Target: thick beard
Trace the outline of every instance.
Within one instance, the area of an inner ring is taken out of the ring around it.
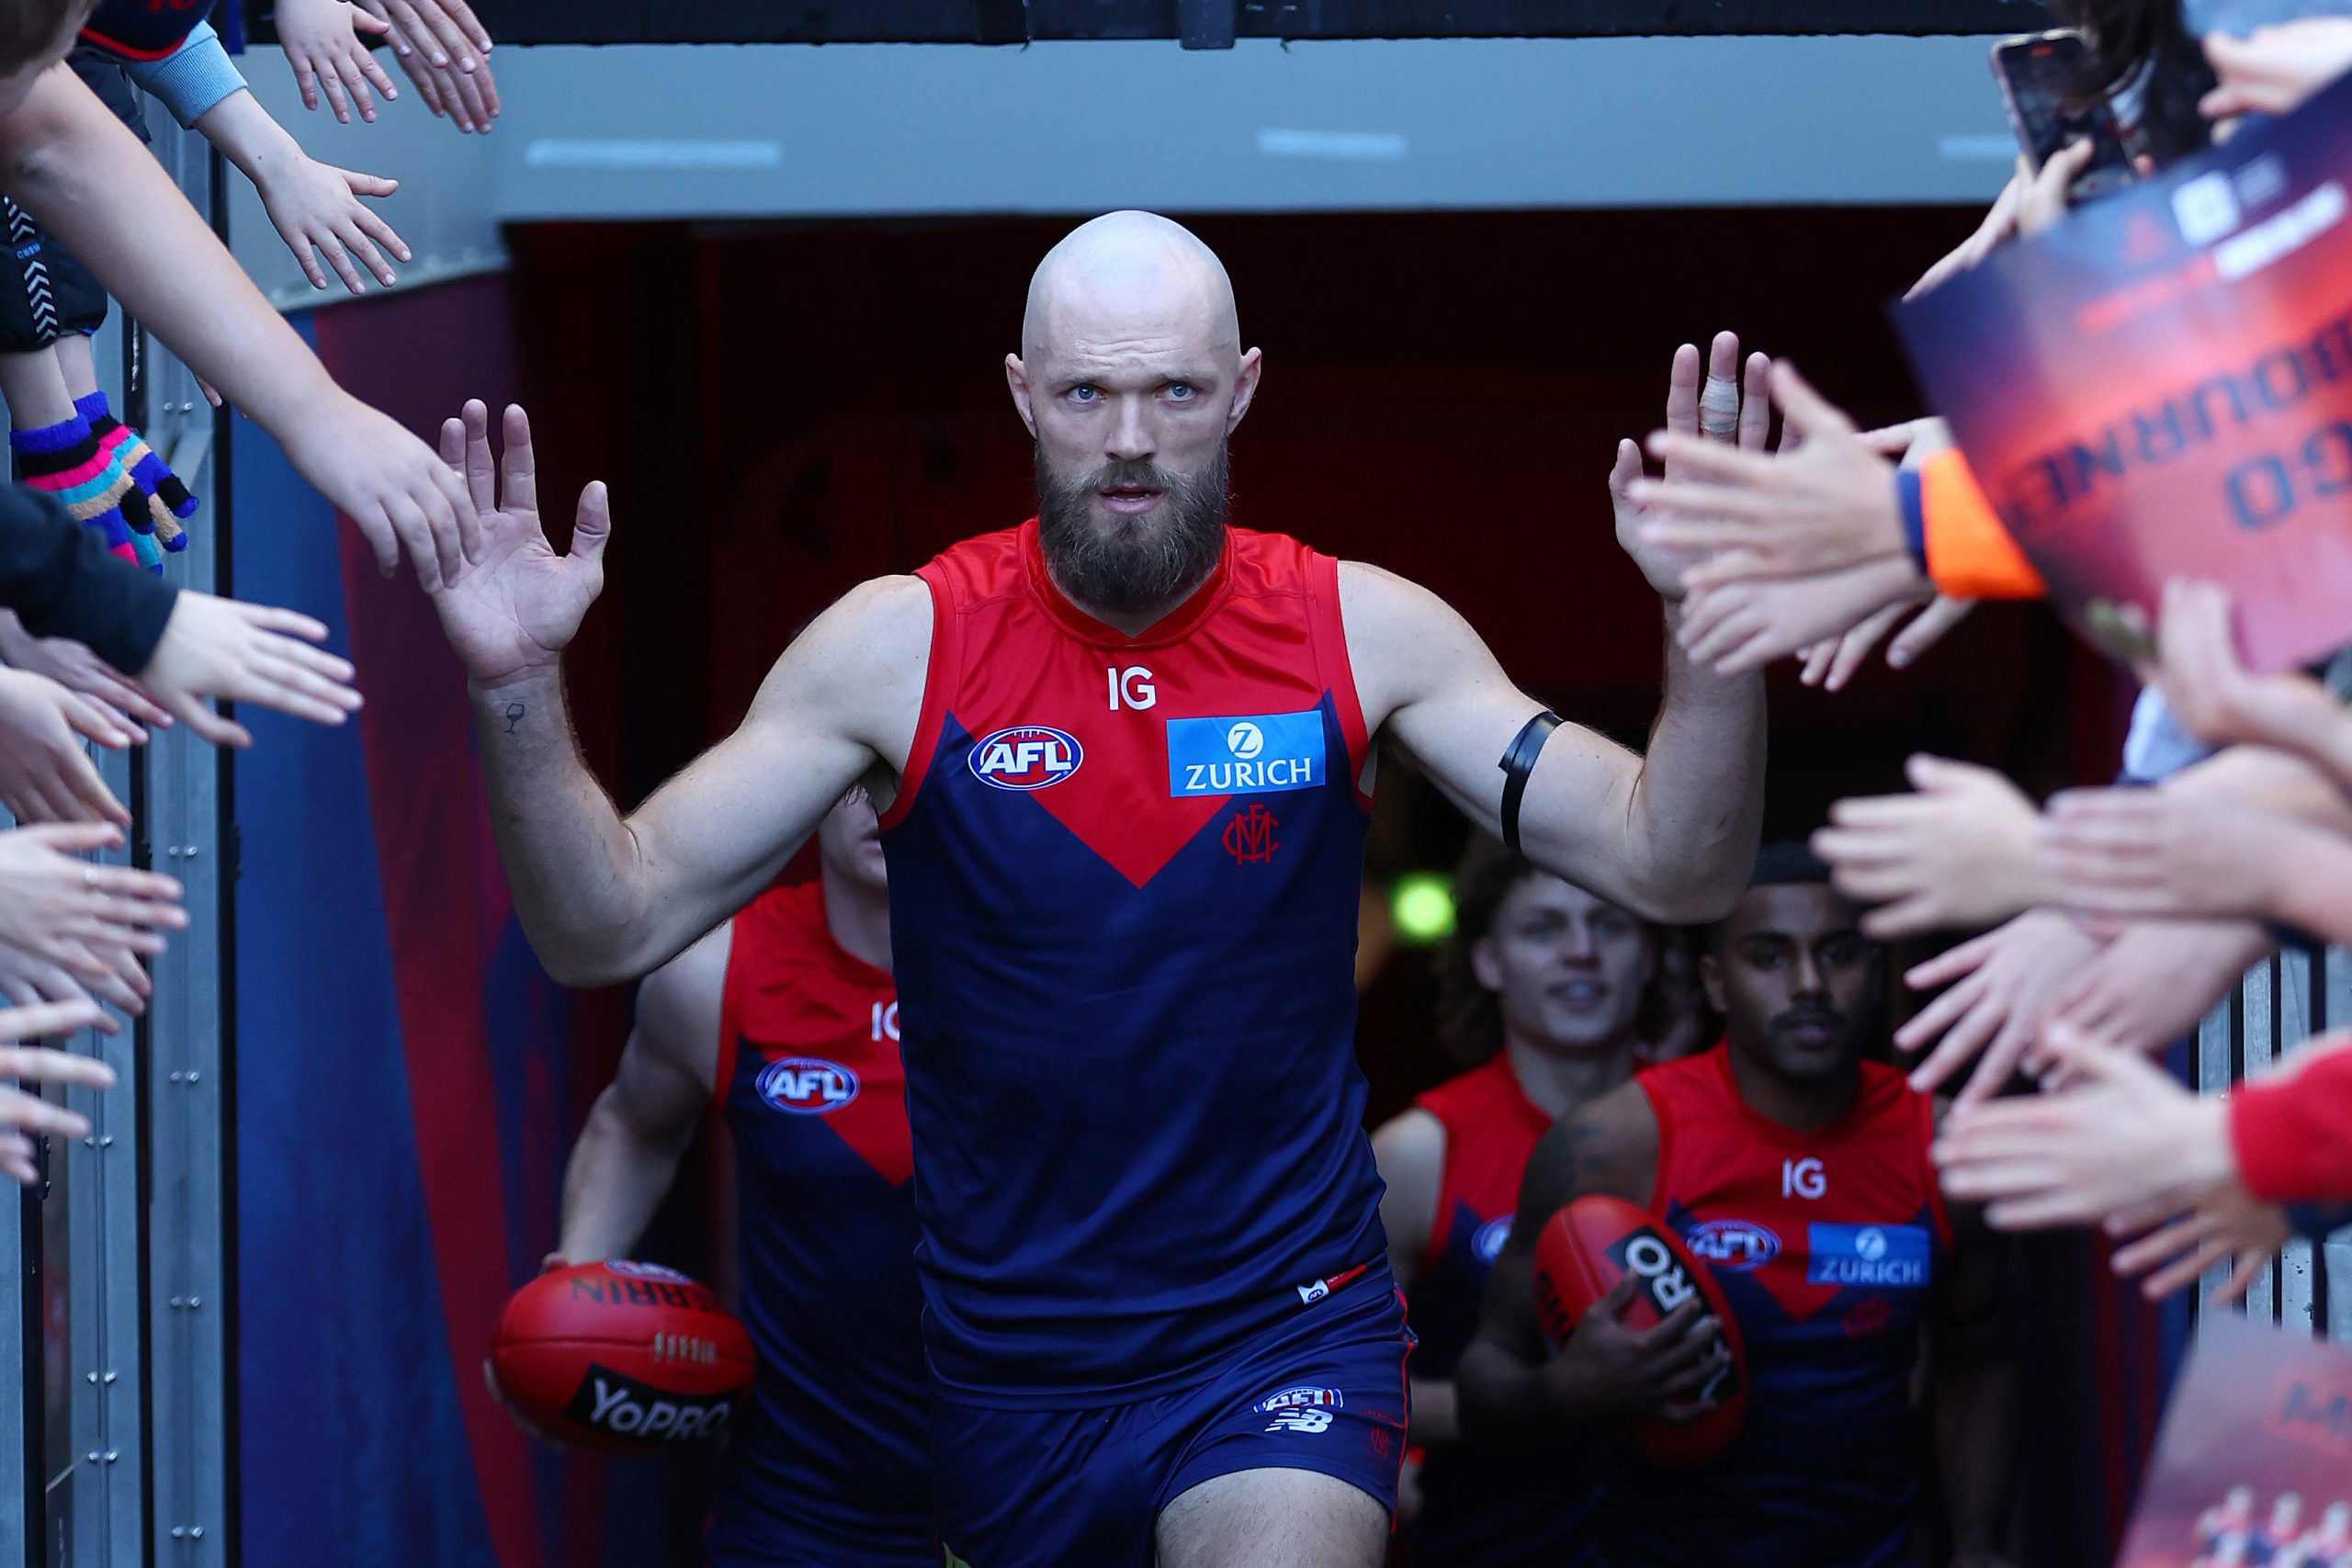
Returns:
[[[1205,579],[1222,554],[1229,502],[1227,452],[1222,442],[1208,467],[1197,475],[1180,474],[1148,463],[1112,462],[1077,478],[1060,479],[1049,471],[1040,450],[1035,458],[1042,550],[1057,586],[1072,600],[1091,610],[1125,616],[1170,610]],[[1125,485],[1159,490],[1162,504],[1142,518],[1098,522],[1091,510],[1099,491]]]

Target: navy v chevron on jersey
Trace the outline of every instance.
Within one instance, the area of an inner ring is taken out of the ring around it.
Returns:
[[[1658,1130],[1657,1172],[1650,1205],[1710,1268],[1737,1319],[1751,1391],[1743,1434],[1722,1458],[1696,1470],[1653,1467],[1623,1449],[1614,1451],[1603,1495],[1611,1560],[1624,1568],[1866,1568],[1907,1563],[1927,1441],[1911,1396],[1931,1291],[1951,1258],[1951,1230],[1930,1159],[1934,1106],[1892,1067],[1863,1061],[1855,1101],[1844,1117],[1815,1134],[1799,1134],[1757,1113],[1740,1100],[1724,1046],[1640,1074]]]
[[[735,1427],[707,1549],[716,1568],[803,1564],[812,1568],[912,1568],[939,1562],[932,1509],[928,1402],[920,1337],[920,1299],[912,1260],[916,1234],[893,977],[843,951],[826,925],[821,885],[813,883],[765,893],[735,917],[725,983],[716,1080],[717,1108],[731,1135],[738,1188],[742,1309],[759,1361],[751,1407]]]
[[[1354,1043],[1353,964],[1368,801],[1357,788],[1368,750],[1341,629],[1335,562],[1282,536],[1230,529],[1219,566],[1188,602],[1132,639],[1084,615],[1051,584],[1034,524],[958,544],[921,570],[934,609],[927,688],[899,794],[883,818],[917,1179],[928,1354],[942,1389],[964,1404],[1072,1407],[1129,1401],[1204,1381],[1226,1359],[1319,1305],[1385,1255]]]

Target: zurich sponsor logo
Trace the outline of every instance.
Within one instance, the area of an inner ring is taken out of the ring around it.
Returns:
[[[756,1090],[765,1102],[779,1110],[795,1114],[829,1114],[855,1100],[861,1087],[857,1075],[847,1067],[821,1059],[794,1056],[774,1060],[761,1071],[755,1081]]]
[[[1781,1242],[1775,1233],[1765,1226],[1738,1219],[1720,1219],[1701,1224],[1684,1234],[1684,1241],[1691,1254],[1715,1269],[1748,1272],[1773,1259],[1781,1250]]]
[[[1258,1414],[1269,1414],[1284,1408],[1316,1407],[1336,1408],[1345,1405],[1342,1391],[1335,1388],[1303,1386],[1295,1386],[1283,1390],[1257,1402],[1252,1409]]]
[[[1482,1262],[1492,1263],[1508,1241],[1512,1223],[1512,1216],[1505,1215],[1490,1221],[1480,1226],[1472,1238],[1472,1248],[1475,1256]]]
[[[1167,722],[1170,795],[1176,797],[1277,793],[1317,787],[1324,782],[1325,728],[1320,708],[1285,714],[1174,719]]]
[[[1076,773],[1083,761],[1083,750],[1076,738],[1059,729],[1040,726],[1018,726],[998,730],[978,740],[968,754],[972,774],[989,786],[1012,791],[1033,791],[1063,782]]]
[[[1924,1288],[1929,1281],[1931,1246],[1926,1227],[1907,1224],[1862,1225],[1815,1224],[1808,1226],[1809,1266],[1808,1283],[1879,1288]]]

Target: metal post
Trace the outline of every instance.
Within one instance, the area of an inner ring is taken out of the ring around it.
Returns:
[[[152,1562],[159,1568],[218,1568],[228,1562],[227,1269],[224,1192],[225,1061],[222,1043],[227,922],[233,891],[224,863],[221,756],[179,726],[153,737],[146,750],[146,822],[153,868],[181,879],[192,923],[153,964],[154,993],[149,1022],[149,1267],[147,1279],[153,1467]],[[150,338],[143,343],[145,435],[203,502],[187,523],[189,547],[171,558],[171,575],[186,587],[212,592],[220,584],[222,511],[212,504],[220,477],[212,454],[213,413],[187,368]],[[219,163],[206,142],[153,115],[156,152],[198,211],[213,213]]]

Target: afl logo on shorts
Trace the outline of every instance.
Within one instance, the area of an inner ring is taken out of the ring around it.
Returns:
[[[815,1058],[787,1057],[775,1060],[762,1070],[755,1080],[755,1089],[765,1102],[781,1111],[798,1115],[820,1115],[833,1112],[855,1100],[861,1087],[856,1073],[837,1064]]]
[[[1699,1224],[1685,1234],[1683,1239],[1691,1254],[1715,1269],[1736,1271],[1751,1271],[1776,1258],[1781,1249],[1780,1238],[1770,1228],[1739,1219],[1721,1219]]]
[[[1491,1264],[1506,1245],[1512,1227],[1512,1216],[1505,1215],[1490,1221],[1479,1227],[1473,1236],[1472,1247],[1475,1256],[1482,1262]]]
[[[1267,1414],[1288,1408],[1315,1407],[1335,1408],[1345,1406],[1343,1393],[1336,1388],[1304,1386],[1293,1386],[1270,1395],[1257,1402],[1252,1407],[1255,1413]]]
[[[1022,726],[994,731],[976,743],[969,753],[969,769],[980,782],[998,789],[1028,792],[1061,783],[1076,773],[1083,761],[1083,751],[1074,736],[1049,727]]]

